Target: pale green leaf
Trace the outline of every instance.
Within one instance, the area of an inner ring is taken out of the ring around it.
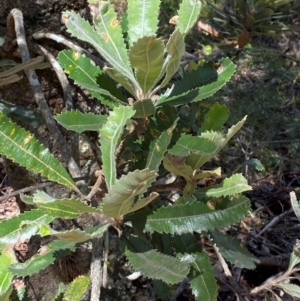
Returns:
[[[115,106],[111,99],[118,103],[124,101],[124,98],[120,92],[114,87],[114,89],[111,89],[112,84],[111,80],[99,67],[92,64],[91,60],[84,55],[85,54],[81,55],[80,53],[68,50],[64,50],[59,53],[58,58],[60,63],[70,78],[74,80],[76,84],[87,90],[92,96],[100,100],[102,104],[111,107]],[[104,94],[108,99],[104,98]]]
[[[150,169],[151,170],[158,170],[165,153],[167,150],[168,146],[170,143],[172,137],[172,133],[176,125],[177,119],[174,124],[168,129],[161,134],[157,139],[152,140],[149,147],[149,151],[146,164],[146,168]]]
[[[300,240],[297,239],[294,246],[293,251],[290,256],[289,265],[289,270],[291,270],[297,265],[300,263]]]
[[[155,108],[153,103],[151,99],[146,99],[142,100],[139,100],[134,102],[133,107],[136,112],[135,113],[134,118],[145,118],[150,116],[154,114],[155,112]]]
[[[163,71],[167,73],[163,81],[159,86],[159,88],[163,88],[164,86],[168,84],[172,77],[177,71],[180,65],[180,62],[185,50],[185,46],[184,37],[182,33],[179,30],[175,30],[170,37],[166,46],[167,52],[168,54],[165,60],[164,64]],[[163,72],[159,78],[161,78],[164,74]]]
[[[166,170],[176,175],[182,176],[183,177],[187,180],[190,179],[193,173],[193,169],[189,166],[185,164],[185,157],[173,156],[169,154],[167,154],[163,160],[163,163]]]
[[[31,257],[30,259],[22,263],[18,263],[10,265],[9,270],[12,274],[17,276],[22,277],[28,276],[36,273],[44,269],[51,264],[57,259],[67,253],[76,249],[76,244],[72,243],[61,240],[56,240],[47,245],[44,245],[40,252]]]
[[[152,232],[156,231],[160,233],[168,233],[172,234],[176,233],[179,234],[193,232],[193,231],[198,232],[206,231],[212,229],[222,228],[231,224],[237,222],[247,214],[250,208],[249,200],[245,197],[241,196],[239,198],[231,202],[229,207],[223,210],[215,211],[202,202],[194,202],[182,205],[162,207],[147,217],[146,230]]]
[[[130,210],[130,212],[128,213],[134,212],[144,207],[154,200],[156,198],[160,195],[159,194],[155,192],[151,192],[146,198],[143,198],[136,201]]]
[[[195,136],[184,134],[182,134],[176,143],[168,152],[173,155],[180,156],[187,156],[191,154],[191,153],[198,154],[203,154],[208,155],[213,153],[217,150],[217,146],[214,142],[209,140],[205,138]]]
[[[221,176],[221,169],[220,167],[213,170],[212,171],[206,170],[201,170],[198,172],[193,176],[193,180],[199,181],[203,179],[210,178],[216,178]]]
[[[100,147],[102,154],[102,163],[103,161],[102,169],[104,173],[106,184],[109,190],[110,190],[115,183],[117,178],[116,171],[116,152],[124,127],[127,123],[130,118],[135,114],[134,110],[129,106],[118,106],[120,107],[115,107],[113,111],[111,111],[106,123],[105,123],[100,131],[100,137],[99,141],[101,146]]]
[[[209,232],[220,253],[221,253],[225,260],[229,261],[231,263],[236,267],[241,268],[251,269],[255,269],[256,263],[260,262],[256,257],[249,252],[247,248],[244,247],[241,241],[236,238],[220,232],[216,230],[210,230]]]
[[[209,258],[203,250],[202,252],[198,252],[191,254],[185,254],[178,257],[184,262],[187,262],[190,266],[190,271],[188,275],[190,286],[192,290],[193,295],[195,296],[195,300],[200,301],[206,300],[209,301],[213,301],[217,300],[218,290],[218,286],[214,275],[214,271]]]
[[[296,216],[298,219],[299,222],[300,220],[300,205],[298,200],[297,199],[296,195],[294,191],[293,191],[291,192],[290,193],[290,200],[294,211]]]
[[[66,198],[58,199],[53,198],[44,192],[42,191],[37,191],[34,195],[33,200],[35,204],[42,210],[48,214],[55,217],[59,218],[70,219],[79,217],[82,213],[101,213],[99,210],[88,205],[80,200],[76,199],[70,199]]]
[[[37,233],[42,226],[48,226],[48,224],[54,220],[54,217],[45,214],[42,210],[38,210],[34,209],[36,210],[27,211],[23,213],[8,220],[5,220],[0,223],[0,249],[2,249],[8,244],[16,244],[17,242],[24,241]]]
[[[84,242],[92,239],[102,237],[104,232],[108,229],[108,224],[107,224],[100,227],[94,228],[96,227],[90,228],[88,228],[83,231],[79,229],[73,229],[68,231],[60,232],[52,230],[51,235],[53,235],[57,237],[62,240],[69,242],[78,243]]]
[[[104,115],[99,115],[91,113],[84,113],[77,111],[67,111],[53,117],[64,127],[69,130],[72,130],[81,133],[85,131],[99,131],[105,122],[108,116]]]
[[[11,290],[10,289],[12,284],[13,277],[12,273],[8,271],[8,267],[13,263],[17,262],[14,251],[12,248],[7,247],[6,249],[1,252],[0,259],[0,300],[3,300],[2,297],[6,293]]]
[[[116,180],[115,184],[108,193],[103,200],[103,213],[110,217],[118,218],[132,211],[135,204],[138,200],[139,195],[145,192],[146,190],[154,180],[156,175],[155,171],[151,171],[147,169],[142,170],[136,170],[127,174],[122,176],[119,180]]]
[[[33,135],[14,123],[9,119],[0,111],[0,153],[17,163],[36,173],[38,173],[52,181],[54,181],[70,188],[78,192],[79,191],[74,182],[61,164],[50,152],[50,151],[38,142]]]
[[[178,28],[181,33],[185,35],[186,35],[196,22],[199,16],[201,8],[201,4],[200,0],[183,0],[181,4],[178,12],[178,16],[179,16],[176,28]]]
[[[129,44],[131,45],[139,39],[148,36],[155,36],[157,28],[158,22],[158,16],[159,10],[160,0],[138,0],[140,1],[133,0],[129,0],[128,3],[127,18],[128,26],[128,30]]]
[[[129,50],[129,57],[132,67],[135,68],[135,74],[141,88],[144,96],[148,94],[147,93],[155,84],[156,80],[160,74],[163,66],[164,46],[162,39],[156,39],[152,36],[144,37],[139,39],[135,42],[133,44]]]
[[[188,272],[188,265],[183,263],[176,258],[159,253],[155,250],[150,247],[145,241],[138,237],[130,236],[127,244],[125,253],[127,258],[134,269],[142,273],[146,276],[152,279],[158,279],[162,280],[167,283],[171,284],[175,284],[183,280]]]
[[[136,83],[131,67],[130,67],[125,44],[123,40],[122,33],[120,28],[112,5],[109,4],[109,8],[104,15],[102,13],[97,16],[97,20],[94,19],[94,24],[97,30],[97,31],[85,20],[78,14],[72,11],[63,12],[63,14],[67,19],[66,23],[67,31],[76,37],[91,44],[109,63],[133,83]]]
[[[246,115],[243,119],[236,124],[231,127],[228,131],[225,137],[225,140],[223,146],[225,146],[228,142],[242,127],[246,121],[247,117]]]
[[[276,288],[277,287],[281,289],[285,292],[291,296],[295,298],[300,298],[300,286],[295,284],[289,283],[285,283],[281,282],[283,283],[276,284]]]
[[[212,198],[217,198],[223,196],[223,197],[228,196],[233,196],[241,193],[245,191],[252,190],[252,187],[248,185],[247,181],[242,174],[235,174],[228,178],[225,178],[223,182],[220,184],[210,186],[204,189],[205,191],[206,196]]]
[[[82,296],[83,296],[89,286],[90,280],[89,276],[78,276],[70,283],[66,290],[64,294],[64,301],[81,301]]]

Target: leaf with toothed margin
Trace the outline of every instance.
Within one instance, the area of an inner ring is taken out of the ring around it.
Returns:
[[[99,14],[93,18],[95,28],[93,27],[77,13],[71,11],[67,11],[63,13],[67,20],[66,23],[67,31],[76,37],[91,44],[112,66],[131,81],[135,87],[139,87],[137,83],[129,63],[126,46],[125,45],[120,27],[117,20],[117,16],[112,5],[108,2],[104,2],[108,6],[106,12],[99,10]]]
[[[107,106],[112,107],[116,104],[121,103],[126,101],[120,90],[116,86],[113,80],[104,73],[99,67],[92,64],[90,59],[83,54],[76,52],[68,50],[63,50],[58,54],[58,59],[64,70],[68,74],[70,78],[74,80],[76,84],[87,90],[92,96],[100,100],[102,104]]]
[[[99,131],[100,129],[106,121],[107,117],[106,115],[101,115],[90,113],[83,113],[78,111],[72,110],[74,111],[70,111],[62,112],[61,114],[54,116],[54,119],[58,121],[63,127],[69,130],[72,130],[78,133],[81,133],[85,131]]]
[[[128,1],[127,19],[128,25],[128,32],[129,44],[131,45],[139,39],[148,36],[155,36],[158,24],[158,16],[159,10],[160,0],[141,0],[137,1]]]
[[[187,277],[188,277],[190,285],[192,292],[195,297],[195,300],[200,301],[205,300],[209,301],[213,301],[217,300],[218,291],[218,287],[216,281],[213,268],[209,258],[207,254],[203,250],[202,252],[198,252],[190,254],[183,254],[178,256],[182,261],[187,263],[190,267],[190,271]]]
[[[222,228],[237,222],[247,214],[250,208],[249,200],[245,196],[240,196],[228,204],[230,205],[225,209],[216,211],[210,208],[204,203],[195,201],[190,203],[182,204],[184,205],[162,207],[147,217],[145,229],[150,232],[154,232],[176,234],[188,233],[193,231],[198,232],[206,231],[212,229]]]
[[[44,213],[41,209],[34,209],[36,210],[27,211],[17,216],[12,217],[11,219],[5,220],[0,223],[0,250],[4,248],[8,244],[15,244],[20,241],[22,242],[34,235],[37,234],[41,227],[48,226],[50,222],[54,221],[54,217]]]
[[[146,276],[152,279],[159,279],[169,284],[175,284],[183,280],[186,276],[188,272],[188,265],[184,264],[178,259],[174,257],[159,253],[157,250],[153,249],[142,239],[138,237],[131,235],[128,239],[126,246],[125,254],[128,260],[134,269],[141,272]]]
[[[90,283],[90,277],[81,275],[81,276],[76,277],[68,286],[64,294],[64,300],[69,301],[67,300],[77,301],[81,301],[82,299],[82,297],[86,291]]]
[[[37,191],[33,197],[33,203],[46,213],[57,218],[61,218],[68,219],[76,218],[85,213],[102,213],[99,209],[89,206],[85,203],[78,199],[70,199],[66,198],[58,199],[53,198],[44,192],[42,191]]]
[[[33,135],[14,123],[0,111],[0,153],[29,170],[36,173],[39,173],[50,180],[68,187],[78,192],[79,191],[74,182],[69,175],[60,162],[51,154],[49,150],[39,143]]]
[[[8,271],[8,267],[12,264],[17,262],[17,261],[12,245],[11,246],[7,246],[6,249],[1,252],[0,257],[0,300],[10,300],[8,299],[4,299],[4,294],[5,294],[10,291],[10,289],[12,285],[12,281],[14,277],[12,273]]]
[[[178,13],[178,21],[176,25],[176,28],[178,28],[182,34],[187,34],[196,22],[199,16],[201,8],[201,4],[200,0],[183,0],[180,6]]]
[[[144,193],[154,180],[156,175],[155,171],[150,171],[148,168],[143,170],[136,170],[127,174],[122,176],[119,180],[116,180],[115,184],[110,190],[103,200],[103,213],[110,217],[118,218],[134,210],[137,210],[143,207],[156,197],[158,196],[155,194],[150,195],[150,199],[147,198],[140,200],[139,197],[140,194]]]
[[[76,249],[76,244],[72,242],[69,242],[61,240],[56,240],[47,245],[45,245],[41,248],[40,252],[36,254],[26,261],[22,263],[16,263],[9,266],[8,271],[14,275],[19,277],[23,277],[32,275],[44,269],[51,264],[57,259],[61,257],[67,253]]]
[[[161,72],[163,66],[164,46],[162,39],[157,39],[152,36],[148,37],[144,37],[139,39],[135,42],[133,44],[129,50],[129,57],[131,64],[135,71],[135,75],[144,95],[148,95],[147,94],[155,84],[157,79]]]
[[[117,178],[116,171],[116,151],[120,141],[119,141],[123,132],[123,129],[135,112],[131,106],[120,106],[114,108],[114,109],[107,118],[107,120],[100,131],[100,136],[99,141],[101,146],[100,147],[102,154],[102,161],[103,163],[102,167],[108,189],[110,190],[115,183]]]

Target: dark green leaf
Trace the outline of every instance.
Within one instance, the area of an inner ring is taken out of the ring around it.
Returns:
[[[151,99],[145,99],[143,100],[139,100],[135,102],[134,101],[133,107],[136,112],[135,113],[134,118],[143,118],[148,117],[154,114],[155,112],[155,108],[153,103]]]
[[[161,280],[169,284],[175,284],[183,280],[188,272],[188,266],[184,264],[179,260],[173,257],[162,254],[153,249],[143,240],[137,237],[130,236],[129,240],[127,244],[125,253],[128,260],[135,270],[142,272],[146,276],[152,279],[156,279]]]
[[[156,231],[160,233],[167,233],[176,234],[189,233],[195,231],[200,233],[200,232],[212,229],[222,228],[238,221],[245,216],[250,208],[249,200],[245,197],[241,196],[238,198],[231,202],[229,207],[224,210],[216,211],[212,210],[207,205],[197,201],[192,203],[183,205],[162,207],[152,214],[148,216],[145,229],[151,232]]]
[[[240,268],[253,269],[256,267],[255,263],[259,263],[259,260],[255,257],[242,245],[241,241],[236,238],[220,232],[216,230],[210,230],[209,232],[214,242],[217,246],[224,259],[230,262],[236,267]]]

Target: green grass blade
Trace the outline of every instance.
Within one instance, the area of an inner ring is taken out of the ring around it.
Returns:
[[[59,183],[72,189],[78,191],[77,187],[62,165],[50,152],[50,151],[38,142],[33,135],[14,123],[1,112],[0,113],[0,153],[4,155],[15,162],[36,173],[38,173],[52,181]]]
[[[116,150],[118,146],[124,127],[127,123],[130,118],[135,114],[134,110],[129,106],[118,106],[120,107],[115,107],[113,111],[111,111],[106,123],[105,123],[100,131],[100,137],[99,141],[101,146],[100,147],[102,154],[102,160],[103,164],[102,167],[106,181],[107,186],[109,191],[115,183],[117,177],[116,174]]]
[[[157,35],[156,33],[158,22],[158,16],[159,10],[160,0],[138,0],[140,1],[132,0],[128,0],[128,7],[127,14],[128,12],[127,20],[129,29],[128,32],[129,41],[130,45],[131,45],[139,39],[148,36],[148,37]]]

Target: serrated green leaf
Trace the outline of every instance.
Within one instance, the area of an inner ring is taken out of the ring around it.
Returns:
[[[198,181],[203,180],[201,179],[212,178],[216,178],[221,176],[221,169],[220,167],[213,170],[212,171],[206,170],[200,170],[199,173],[198,171],[194,177],[193,175],[193,180]]]
[[[186,73],[182,79],[175,83],[172,89],[167,93],[166,97],[162,97],[156,102],[156,106],[166,103],[169,105],[176,106],[184,104],[193,101],[199,93],[198,91],[201,86],[204,86],[210,83],[218,81],[218,74],[212,62],[207,62],[200,66],[200,64],[197,69],[190,72]]]
[[[106,121],[107,117],[106,115],[99,115],[91,113],[84,113],[77,111],[67,111],[53,117],[64,127],[69,130],[72,130],[81,133],[85,131],[98,131],[103,125]]]
[[[102,213],[97,209],[89,206],[85,203],[78,199],[66,199],[68,198],[56,199],[51,197],[43,191],[38,191],[33,195],[33,200],[36,206],[37,206],[46,213],[52,216],[59,218],[70,219],[79,217],[82,213]]]
[[[146,198],[143,198],[136,201],[128,213],[134,212],[146,206],[147,205],[159,196],[159,194],[155,192],[151,192]]]
[[[135,118],[143,118],[148,117],[154,114],[155,112],[155,108],[153,103],[151,99],[145,99],[143,100],[139,100],[135,102],[134,101],[133,107],[135,111],[134,119]]]
[[[166,170],[176,175],[182,176],[183,177],[188,181],[191,177],[193,173],[193,169],[189,166],[185,164],[185,157],[173,156],[169,154],[168,154],[164,157],[163,162],[164,166]]]
[[[179,16],[176,28],[178,28],[182,34],[186,35],[196,22],[200,13],[201,7],[201,2],[198,0],[183,0],[181,4],[178,12],[178,16]]]
[[[164,46],[162,39],[156,39],[152,36],[149,36],[138,39],[136,42],[135,41],[129,50],[129,57],[131,65],[135,70],[135,74],[141,88],[144,96],[148,94],[147,93],[154,85],[157,79],[161,72],[163,66]]]
[[[287,269],[291,270],[297,265],[300,263],[300,240],[297,239],[294,246],[293,251],[291,254],[289,262],[289,268]]]
[[[289,283],[285,283],[281,282],[283,283],[276,284],[276,288],[277,287],[281,289],[286,293],[293,297],[298,298],[300,298],[300,286],[299,286],[295,284]]]
[[[185,50],[185,46],[184,37],[182,33],[178,30],[175,30],[170,37],[166,46],[167,52],[168,54],[166,58],[164,63],[163,70],[161,71],[165,71],[159,76],[159,80],[166,72],[166,75],[163,81],[159,86],[159,89],[163,88],[164,86],[168,84],[174,74],[177,72],[180,65],[180,62]]]
[[[190,267],[190,271],[188,275],[190,286],[192,290],[193,295],[195,296],[195,300],[200,301],[205,300],[209,301],[213,301],[217,300],[218,288],[214,274],[213,268],[209,259],[209,258],[204,251],[191,254],[186,254],[179,256],[182,261],[189,263]]]
[[[143,170],[136,170],[127,174],[122,176],[119,180],[116,180],[115,184],[108,193],[103,200],[103,213],[110,217],[118,218],[132,211],[136,202],[139,200],[135,198],[138,197],[142,192],[143,194],[146,190],[155,179],[155,171],[150,171],[148,168]]]
[[[290,192],[290,200],[295,214],[298,219],[299,222],[300,220],[300,205],[298,200],[297,199],[295,192],[291,191],[293,192]]]
[[[149,278],[154,279],[162,280],[169,284],[175,284],[183,280],[188,272],[188,266],[184,264],[179,260],[174,257],[168,256],[157,252],[157,250],[151,249],[147,243],[143,240],[139,238],[134,236],[130,236],[127,243],[125,252],[126,256],[133,268],[137,271],[139,271]]]
[[[228,178],[225,178],[224,181],[220,184],[210,186],[204,189],[205,191],[206,196],[212,198],[217,198],[223,196],[232,196],[236,195],[245,191],[252,190],[252,187],[248,185],[247,181],[242,174],[235,174]]]
[[[204,165],[207,162],[225,146],[228,142],[241,128],[244,124],[246,120],[247,116],[246,115],[243,119],[229,129],[225,137],[219,132],[209,131],[201,133],[201,137],[204,138],[214,141],[214,142],[218,147],[215,153],[208,155],[199,155],[191,154],[187,160],[187,164],[191,166],[193,169],[197,169]]]
[[[88,228],[83,231],[79,229],[73,229],[68,231],[60,232],[52,230],[51,235],[54,235],[60,239],[68,242],[79,243],[84,242],[90,240],[94,238],[102,237],[103,233],[107,230],[108,226],[108,224],[107,224],[100,227],[92,227]]]
[[[32,196],[23,194],[20,194],[20,197],[21,201],[25,203],[25,204],[34,205],[33,198]]]
[[[225,260],[229,261],[231,263],[236,267],[240,268],[253,269],[256,267],[255,263],[261,262],[254,256],[242,245],[241,241],[236,238],[220,232],[216,230],[210,230],[209,232],[214,242]]]
[[[161,134],[157,139],[152,140],[149,147],[149,151],[146,164],[146,168],[157,171],[158,170],[165,153],[167,150],[168,146],[170,143],[172,137],[172,133],[176,125],[177,119],[174,124],[168,129]]]
[[[68,50],[64,50],[59,53],[58,58],[60,63],[70,78],[74,80],[76,84],[87,90],[92,96],[100,100],[102,104],[112,107],[115,106],[113,102],[109,100],[104,98],[103,95],[107,96],[111,99],[117,102],[122,102],[124,100],[121,94],[117,93],[113,94],[108,90],[109,84],[109,77],[107,77],[99,67],[92,64],[89,58],[88,58],[83,54],[82,56],[80,53]],[[116,87],[114,91],[117,91]]]
[[[41,210],[36,210],[27,211],[23,213],[8,220],[2,221],[0,224],[0,249],[2,249],[8,244],[14,244],[20,241],[24,241],[37,233],[40,227],[44,225],[48,225],[55,218],[46,214]]]
[[[134,77],[131,67],[130,67],[125,44],[123,40],[122,33],[117,21],[117,17],[112,5],[109,2],[109,8],[105,14],[100,13],[94,21],[94,23],[96,30],[85,20],[80,15],[75,13],[76,12],[68,11],[63,13],[67,19],[66,23],[67,31],[76,37],[91,44],[110,64],[126,77],[137,87],[139,87]]]
[[[36,254],[32,257],[23,263],[18,263],[10,265],[9,270],[12,274],[17,276],[22,277],[28,276],[36,273],[44,269],[51,264],[57,259],[61,257],[65,254],[70,251],[74,251],[76,248],[76,244],[72,243],[61,240],[57,240],[47,245],[43,246],[43,250],[39,253]]]
[[[79,301],[82,299],[81,298],[87,289],[90,282],[90,278],[87,276],[78,276],[80,277],[76,277],[69,285],[65,292],[64,297],[64,301]]]
[[[9,119],[0,111],[0,153],[17,163],[36,173],[39,173],[50,180],[61,184],[79,192],[79,191],[75,184],[62,165],[50,152],[50,151],[38,142],[33,135],[14,123]]]
[[[223,58],[220,62],[219,61],[220,65],[217,70],[218,74],[218,77],[216,81],[199,88],[198,92],[198,96],[196,96],[193,100],[193,102],[197,102],[207,98],[213,95],[214,94],[224,86],[231,78],[235,72],[236,68],[236,65],[228,58]]]
[[[217,150],[217,146],[214,142],[209,140],[205,138],[195,136],[184,134],[182,134],[174,146],[167,152],[171,154],[171,155],[182,156],[187,156],[191,154],[191,153],[208,155],[213,153]]]
[[[13,278],[13,274],[9,272],[8,271],[8,267],[13,263],[17,262],[14,251],[13,249],[8,247],[9,248],[7,248],[1,252],[0,259],[0,300],[4,300],[1,298],[10,290],[12,283]]]
[[[245,197],[241,196],[239,198],[231,202],[229,207],[223,210],[217,211],[212,210],[205,204],[201,202],[194,202],[182,205],[162,207],[152,214],[147,217],[146,230],[151,232],[156,231],[160,233],[183,234],[181,233],[200,232],[212,229],[222,228],[238,221],[246,215],[250,208],[249,200]]]
[[[172,287],[161,280],[152,280],[152,284],[155,294],[159,300],[165,301],[170,300],[173,294],[171,290]]]
[[[128,29],[129,44],[131,45],[139,39],[148,36],[155,36],[157,28],[158,22],[158,14],[159,10],[160,0],[151,0],[153,1],[145,0],[136,1],[134,0],[128,0],[127,20],[128,24],[129,31]]]
[[[202,125],[198,132],[198,136],[199,135],[203,132],[208,131],[221,131],[224,124],[227,120],[229,116],[229,109],[224,105],[217,103],[215,103],[210,109],[208,113],[205,115],[203,124]]]
[[[129,106],[118,106],[120,107],[115,107],[113,111],[111,111],[106,123],[105,123],[100,131],[100,137],[99,141],[101,146],[100,147],[102,154],[102,160],[103,164],[102,167],[108,189],[110,190],[115,183],[117,178],[116,173],[116,150],[118,146],[119,141],[123,132],[123,128],[127,123],[130,118],[135,114],[134,110]]]
[[[253,167],[257,170],[260,171],[264,171],[265,169],[263,165],[260,160],[257,159],[257,158],[253,158],[249,160],[247,160],[242,164],[247,165]]]
[[[198,241],[192,233],[186,233],[184,234],[178,235],[174,235],[172,238],[172,247],[176,253],[176,254],[180,254],[189,253],[187,254],[198,252],[200,251],[200,246]]]

